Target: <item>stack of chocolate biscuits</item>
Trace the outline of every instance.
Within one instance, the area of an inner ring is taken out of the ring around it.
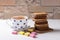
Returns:
[[[35,30],[43,31],[48,30],[49,30],[47,18],[47,13],[43,12],[41,13],[33,13],[33,17],[34,15],[33,19],[35,22]]]

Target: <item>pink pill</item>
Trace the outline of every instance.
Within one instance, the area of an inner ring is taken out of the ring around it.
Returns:
[[[17,34],[17,31],[13,31],[15,32],[12,32],[12,34]]]
[[[30,33],[33,34],[37,35],[37,33],[35,32]]]
[[[34,34],[30,34],[30,38],[31,37],[35,38],[37,36]]]

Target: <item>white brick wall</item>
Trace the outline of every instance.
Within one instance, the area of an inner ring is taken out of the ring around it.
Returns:
[[[9,2],[8,0],[5,0],[5,4],[4,1],[0,0],[0,3],[3,3],[3,4],[0,4],[0,18],[6,19],[6,18],[11,18],[12,16],[16,16],[16,15],[26,15],[29,16],[28,8],[27,8],[27,5],[24,0],[16,0],[16,1],[10,0]],[[8,4],[8,2],[11,4]],[[12,5],[14,3],[14,5]],[[10,2],[13,2],[13,3]],[[15,3],[14,2],[15,2]],[[19,3],[20,2],[20,3]],[[8,5],[7,4],[8,4]]]
[[[15,5],[15,0],[0,0],[0,5],[4,5],[2,6],[7,5]]]
[[[48,13],[47,18],[53,19],[54,18],[54,14],[52,13]]]
[[[44,6],[60,6],[60,0],[41,0],[41,5]]]
[[[48,13],[48,18],[52,18],[52,19],[60,19],[60,0],[37,0],[40,1],[40,4],[37,7],[33,5],[34,7],[31,7],[29,9],[31,9],[30,12],[47,12]],[[32,4],[34,4],[32,3]],[[35,7],[35,8],[34,7]]]
[[[32,16],[30,14],[34,12],[47,12],[48,14],[48,18],[55,19],[60,19],[60,0],[8,0],[10,1],[6,0],[0,0],[0,18],[5,18],[3,19],[8,18],[10,18],[15,15],[23,15]],[[8,15],[8,16],[7,17],[7,15]]]

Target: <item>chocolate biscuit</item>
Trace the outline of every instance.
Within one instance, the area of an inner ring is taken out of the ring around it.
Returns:
[[[46,21],[44,22],[35,22],[35,24],[48,24],[48,22]]]
[[[33,18],[36,19],[44,19],[48,17],[44,15],[45,16],[40,15],[42,16],[38,15],[40,16],[37,15]]]
[[[43,19],[47,18],[47,13],[41,12],[43,13],[34,13],[33,15],[34,17],[32,18],[37,19]]]
[[[49,24],[39,24],[41,25],[37,24],[35,25],[35,29],[40,30],[47,30],[49,28],[48,25]]]
[[[38,23],[42,22],[46,22],[48,20],[46,19],[33,19],[34,21]]]

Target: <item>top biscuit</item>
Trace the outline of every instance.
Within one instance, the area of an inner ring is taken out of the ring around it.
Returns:
[[[32,13],[35,15],[47,15],[47,13],[45,12],[42,12],[38,13]]]

